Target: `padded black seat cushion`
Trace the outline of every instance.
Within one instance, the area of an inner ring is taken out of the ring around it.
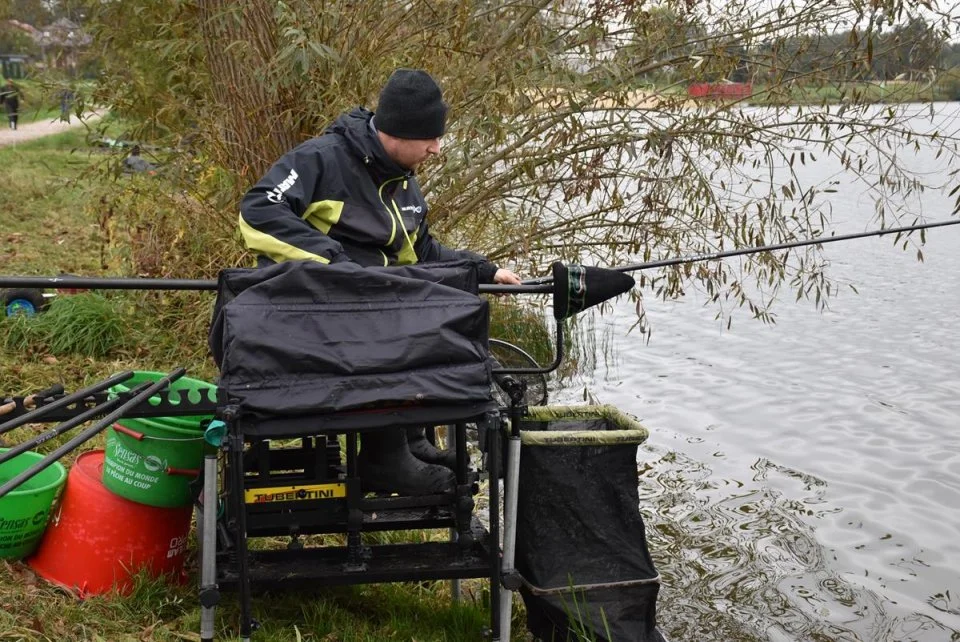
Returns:
[[[231,269],[220,272],[219,293],[210,334],[210,347],[222,373],[218,384],[229,398],[238,400],[242,411],[260,416],[322,414],[375,406],[406,404],[469,404],[491,401],[491,375],[488,354],[488,303],[476,294],[476,265],[469,262],[371,269],[348,263],[326,265],[309,261],[293,261],[255,270]]]

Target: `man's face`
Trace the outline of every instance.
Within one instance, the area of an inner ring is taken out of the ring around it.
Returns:
[[[406,139],[398,138],[379,132],[381,142],[389,157],[403,168],[413,170],[420,164],[432,156],[440,153],[441,147],[441,138],[425,139]]]

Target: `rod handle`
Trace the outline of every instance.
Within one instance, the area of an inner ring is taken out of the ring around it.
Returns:
[[[137,432],[118,423],[114,423],[112,427],[114,431],[122,433],[135,439],[138,441],[142,441],[146,435],[143,433]]]
[[[192,477],[198,477],[201,472],[199,468],[195,469],[187,469],[179,468],[168,466],[165,472],[169,475],[178,475]]]
[[[32,394],[26,397],[23,401],[24,409],[31,410],[35,408],[37,402],[49,397],[64,394],[64,387],[60,384],[56,384],[45,389]]]

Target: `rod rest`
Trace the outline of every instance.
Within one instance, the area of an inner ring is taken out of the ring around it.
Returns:
[[[189,389],[191,390],[168,391],[161,393],[125,412],[123,417],[136,418],[213,415],[218,410],[220,393],[218,389]],[[105,402],[111,394],[107,392],[98,392],[90,395],[81,401],[60,408],[52,409],[48,412],[40,415],[35,419],[36,423],[62,422],[73,418]],[[5,397],[0,404],[0,409],[7,409],[0,416],[0,423],[6,422],[51,404],[66,395],[63,393],[38,400],[34,398],[29,409],[24,402],[30,396]],[[128,391],[116,396],[127,399],[132,396]],[[212,399],[210,397],[212,392],[216,392]]]
[[[244,435],[265,438],[288,437],[329,432],[375,429],[400,425],[426,425],[454,421],[475,416],[493,407],[491,402],[474,402],[457,405],[393,405],[289,417],[280,415],[262,419],[251,417],[244,420]],[[125,412],[123,418],[138,418],[218,415],[218,411],[236,408],[219,388],[192,388],[161,392]],[[0,426],[32,411],[38,415],[30,423],[50,423],[67,421],[106,402],[112,393],[105,391],[89,395],[80,401],[42,413],[43,408],[63,398],[68,393],[61,393],[37,399],[35,395],[30,404],[25,403],[29,396],[3,398],[0,404]],[[125,400],[132,397],[132,393],[124,392],[116,395]]]

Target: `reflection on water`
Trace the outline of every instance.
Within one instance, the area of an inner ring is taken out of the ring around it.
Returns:
[[[826,482],[761,458],[752,465],[752,477],[741,482],[716,478],[709,466],[683,454],[648,446],[641,451],[641,503],[649,531],[650,545],[666,586],[660,606],[660,624],[674,640],[956,640],[958,634],[924,613],[896,613],[896,604],[883,598],[878,587],[859,578],[845,578],[834,569],[835,556],[819,542],[811,522],[843,511],[829,502]],[[945,593],[933,597],[945,606],[950,597]],[[849,524],[854,531],[862,524]]]
[[[616,363],[570,382],[554,394],[553,403],[581,403],[585,392],[634,414],[651,430],[650,442],[640,450],[642,512],[648,522],[651,551],[665,580],[659,611],[664,630],[674,641],[831,640],[940,642],[960,638],[960,330],[960,227],[929,231],[923,264],[882,238],[824,246],[833,280],[854,285],[859,294],[845,289],[822,314],[809,303],[782,301],[774,308],[778,324],[767,327],[740,315],[729,332],[695,294],[672,303],[644,302],[654,331],[650,341],[627,331],[633,321],[632,306],[625,300],[595,323],[610,339]],[[841,191],[834,195],[837,233],[872,229],[869,206],[858,193]],[[947,219],[953,206],[946,194],[926,193],[923,209],[931,220]]]

